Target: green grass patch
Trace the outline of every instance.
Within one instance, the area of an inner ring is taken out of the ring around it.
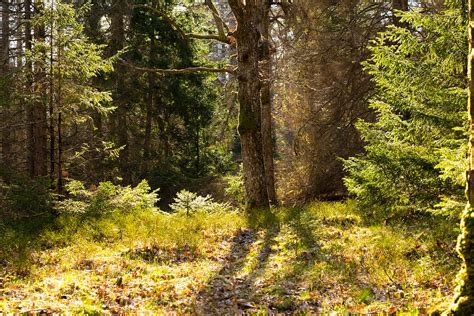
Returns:
[[[149,208],[138,208],[132,211],[117,211],[95,216],[67,213],[54,217],[2,224],[0,237],[2,273],[0,277],[0,312],[19,313],[41,309],[53,312],[90,314],[117,313],[233,313],[237,311],[262,315],[277,312],[289,313],[340,312],[366,313],[371,312],[400,312],[415,313],[449,301],[459,263],[454,250],[456,234],[456,224],[431,216],[389,223],[370,223],[349,203],[314,203],[304,208],[278,208],[266,213],[246,214],[226,211],[200,212],[190,215],[165,213]]]

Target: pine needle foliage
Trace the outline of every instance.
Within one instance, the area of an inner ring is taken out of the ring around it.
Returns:
[[[375,122],[361,121],[357,127],[365,143],[365,153],[344,161],[348,175],[344,180],[350,192],[355,195],[361,206],[375,210],[382,210],[386,213],[413,211],[429,211],[458,217],[463,194],[466,128],[466,84],[464,72],[466,56],[465,21],[459,9],[449,8],[441,12],[428,14],[417,11],[399,13],[403,21],[409,24],[409,28],[391,26],[375,40],[370,48],[372,56],[365,64],[365,70],[372,76],[377,88],[377,93],[371,101],[371,106],[377,114]]]

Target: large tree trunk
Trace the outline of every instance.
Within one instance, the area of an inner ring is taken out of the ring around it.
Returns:
[[[473,0],[469,0],[468,8],[469,26],[468,83],[468,104],[469,126],[469,146],[468,157],[469,157],[467,174],[466,189],[468,202],[462,214],[460,223],[461,233],[458,239],[457,250],[462,260],[461,270],[458,275],[458,285],[455,296],[454,302],[451,307],[446,313],[458,315],[474,315],[474,208],[472,207],[474,204],[474,94],[474,53],[472,50],[474,47],[474,15]]]
[[[261,66],[262,66],[263,79],[261,93],[262,137],[262,146],[267,190],[268,198],[271,204],[277,204],[277,199],[275,187],[275,181],[274,168],[273,153],[272,112],[272,99],[271,95],[272,77],[272,56],[270,36],[270,25],[269,12],[271,4],[270,1],[266,0],[264,10],[262,23],[263,27],[261,46],[262,58]]]
[[[238,130],[240,135],[244,170],[244,183],[246,192],[247,204],[247,208],[268,208],[269,204],[266,181],[262,147],[261,120],[261,103],[260,96],[261,84],[259,76],[259,43],[261,35],[258,29],[261,26],[262,20],[264,0],[247,0],[245,5],[239,0],[229,0],[230,5],[238,23],[238,27],[234,34],[237,40],[238,62],[238,73],[239,91],[238,96],[240,109]]]

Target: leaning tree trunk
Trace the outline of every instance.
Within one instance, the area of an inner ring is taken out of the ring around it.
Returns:
[[[458,286],[457,287],[454,302],[446,314],[463,315],[474,315],[474,207],[474,127],[474,56],[472,49],[474,48],[474,15],[473,0],[469,0],[468,7],[469,27],[468,82],[468,100],[469,130],[468,169],[466,173],[467,177],[466,186],[467,204],[462,214],[460,223],[461,233],[458,239],[457,246],[457,250],[462,260],[461,270],[458,274],[457,279]]]
[[[257,27],[261,25],[262,13],[261,6],[265,0],[247,0],[245,5],[239,0],[229,0],[230,5],[238,23],[238,27],[234,34],[237,41],[238,61],[238,73],[239,91],[238,95],[239,103],[239,123],[238,130],[240,135],[244,172],[244,183],[247,201],[246,205],[248,209],[257,208],[268,208],[269,204],[266,183],[262,146],[261,121],[261,102],[260,97],[261,83],[259,77],[259,42],[261,35]]]

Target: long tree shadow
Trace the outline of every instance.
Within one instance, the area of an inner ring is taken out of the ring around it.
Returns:
[[[293,297],[298,290],[297,288],[285,289],[272,295],[265,290],[278,288],[280,282],[272,281],[276,284],[262,284],[262,280],[266,280],[264,274],[273,267],[268,267],[271,255],[275,252],[273,245],[277,244],[276,238],[280,234],[282,225],[286,225],[295,235],[292,246],[297,253],[299,248],[312,250],[308,251],[299,251],[296,261],[303,263],[309,267],[311,261],[316,260],[316,253],[320,248],[314,231],[302,216],[302,210],[296,208],[277,213],[263,213],[252,214],[249,218],[250,226],[256,228],[237,231],[232,241],[231,248],[220,270],[212,277],[203,290],[197,294],[196,299],[195,311],[199,314],[241,314],[262,307],[271,311],[290,311],[298,308]],[[298,287],[295,283],[291,287]],[[287,304],[290,299],[292,304]],[[258,249],[256,254],[254,249]]]
[[[280,224],[278,219],[273,213],[267,212],[255,219],[250,213],[249,220],[250,226],[254,228],[239,230],[232,239],[230,251],[224,260],[224,263],[220,270],[212,277],[203,290],[197,294],[196,299],[195,312],[204,315],[240,314],[246,309],[255,307],[258,302],[258,294],[255,290],[253,282],[256,276],[256,272],[264,268],[268,261],[271,251],[272,246],[275,242],[274,238],[278,235],[280,228]],[[261,245],[258,253],[255,257],[256,262],[250,269],[250,273],[243,277],[238,275],[248,264],[247,258],[250,254],[252,248],[256,243],[261,241]],[[260,233],[264,236],[259,238]]]

